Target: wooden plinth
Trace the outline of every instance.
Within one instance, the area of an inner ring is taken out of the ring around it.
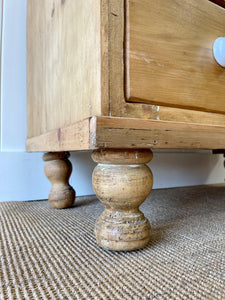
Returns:
[[[44,169],[47,177],[50,181],[52,185],[51,190],[49,194],[49,201],[52,207],[57,208],[66,208],[72,206],[74,202],[75,198],[75,192],[73,188],[69,184],[69,180],[72,170],[72,165],[68,158],[70,156],[69,152],[50,152],[43,155],[43,160],[47,162]]]
[[[95,150],[92,155],[93,160],[99,164],[94,168],[92,180],[94,190],[99,200],[105,205],[105,210],[98,219],[95,226],[95,233],[98,244],[105,248],[118,251],[125,251],[143,248],[149,241],[151,229],[149,222],[139,208],[149,194],[152,188],[153,180],[152,172],[145,164],[149,162],[152,158],[152,152],[149,150],[128,150],[124,149],[114,150]]]

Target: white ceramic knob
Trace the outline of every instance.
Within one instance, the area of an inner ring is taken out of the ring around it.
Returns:
[[[220,37],[216,39],[213,46],[213,52],[216,62],[223,67],[225,67],[225,37]]]

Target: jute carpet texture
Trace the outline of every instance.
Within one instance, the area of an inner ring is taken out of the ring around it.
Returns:
[[[126,299],[225,299],[225,187],[209,186],[201,187],[160,190],[154,190],[141,208],[152,224],[152,235],[151,240],[145,249],[129,252],[114,252],[102,249],[96,244],[93,229],[96,219],[103,210],[103,205],[94,197],[85,197],[77,199],[75,206],[69,209],[61,210],[52,209],[47,201],[11,202],[0,203],[0,299]]]

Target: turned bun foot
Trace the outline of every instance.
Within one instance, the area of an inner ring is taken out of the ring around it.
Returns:
[[[46,163],[44,169],[45,173],[47,177],[50,181],[52,185],[52,187],[48,197],[50,203],[52,207],[57,208],[66,208],[72,206],[74,202],[75,198],[75,192],[73,188],[69,184],[69,180],[72,170],[72,165],[68,158],[70,156],[69,152],[56,152],[52,153],[50,152],[43,155],[43,159]]]
[[[94,168],[92,180],[94,190],[99,200],[105,205],[105,210],[98,219],[95,226],[95,233],[98,244],[105,248],[118,251],[125,251],[143,248],[149,241],[151,230],[149,222],[139,208],[151,191],[153,182],[153,178],[151,170],[145,164],[149,162],[152,158],[152,152],[149,150],[112,150],[95,150],[92,155],[93,160],[99,164]]]

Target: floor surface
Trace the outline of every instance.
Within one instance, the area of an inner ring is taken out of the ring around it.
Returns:
[[[114,252],[102,249],[96,244],[93,229],[95,221],[103,209],[103,205],[94,197],[85,197],[77,199],[75,207],[63,210],[52,209],[47,201],[15,202],[0,203],[0,299],[214,299],[225,299],[225,187],[207,186],[202,187],[154,190],[141,208],[150,221],[153,230],[151,240],[145,249],[129,252]]]

